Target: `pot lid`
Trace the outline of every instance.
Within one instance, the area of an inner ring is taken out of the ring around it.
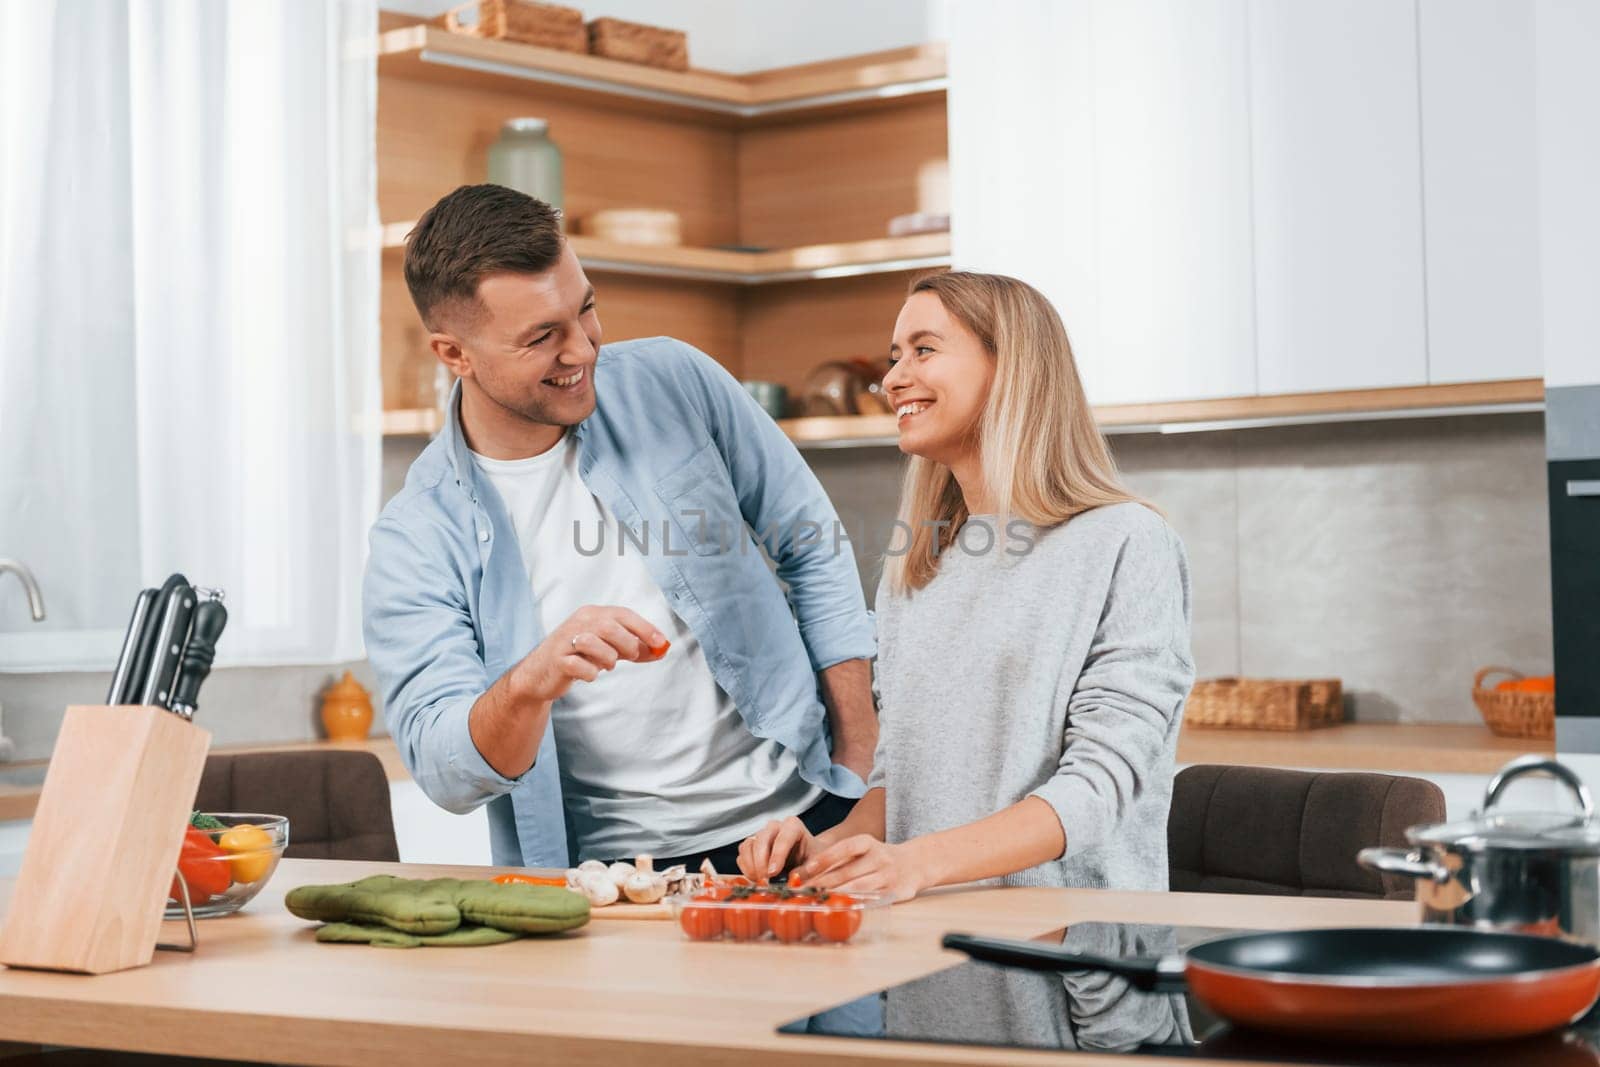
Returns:
[[[1411,844],[1429,844],[1474,851],[1490,848],[1564,851],[1577,855],[1600,855],[1600,820],[1590,819],[1576,813],[1491,811],[1453,822],[1413,827],[1405,833]]]

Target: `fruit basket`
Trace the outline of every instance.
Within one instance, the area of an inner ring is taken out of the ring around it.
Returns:
[[[1554,682],[1552,677],[1529,678],[1510,668],[1489,666],[1481,669],[1475,674],[1472,694],[1475,703],[1490,731],[1500,736],[1545,739],[1553,739],[1555,711]],[[1491,687],[1486,683],[1489,675],[1504,673],[1507,677]]]
[[[789,944],[835,945],[866,943],[886,937],[891,898],[883,894],[857,893],[848,894],[782,886],[714,884],[692,893],[667,897],[674,919],[687,939],[699,941],[775,942]]]

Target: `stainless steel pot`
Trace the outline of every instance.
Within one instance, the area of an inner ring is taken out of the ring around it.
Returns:
[[[1411,876],[1416,880],[1416,897],[1424,906],[1424,922],[1549,935],[1600,946],[1600,831],[1589,790],[1575,773],[1554,759],[1525,755],[1504,766],[1488,784],[1482,809],[1467,820],[1409,828],[1405,833],[1412,849],[1367,848],[1356,857],[1362,865],[1387,873]],[[1570,788],[1582,813],[1498,812],[1493,810],[1505,788],[1515,779],[1532,774],[1550,775]]]

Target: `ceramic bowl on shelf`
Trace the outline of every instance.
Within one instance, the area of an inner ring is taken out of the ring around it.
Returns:
[[[195,918],[211,918],[231,914],[249,902],[271,878],[289,841],[289,821],[285,816],[255,813],[204,813],[222,826],[209,828],[187,827],[178,862],[178,874],[174,877],[164,915],[166,919],[183,919],[179,876],[187,886]]]

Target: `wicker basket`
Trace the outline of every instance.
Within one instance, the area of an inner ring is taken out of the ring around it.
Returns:
[[[606,17],[593,19],[588,25],[589,51],[598,56],[680,72],[688,69],[687,35],[681,31],[667,29]]]
[[[450,10],[434,21],[449,31],[478,37],[499,39],[582,54],[588,51],[588,34],[580,9],[525,0],[473,0]]]
[[[1342,683],[1338,679],[1292,680],[1226,677],[1196,682],[1185,708],[1185,722],[1195,727],[1279,730],[1303,730],[1337,724],[1343,720]]]
[[[1475,674],[1472,694],[1474,701],[1491,732],[1501,736],[1541,739],[1554,739],[1555,700],[1553,693],[1500,691],[1485,685],[1486,676],[1499,673],[1516,680],[1525,676],[1520,672],[1502,667],[1484,667]]]

